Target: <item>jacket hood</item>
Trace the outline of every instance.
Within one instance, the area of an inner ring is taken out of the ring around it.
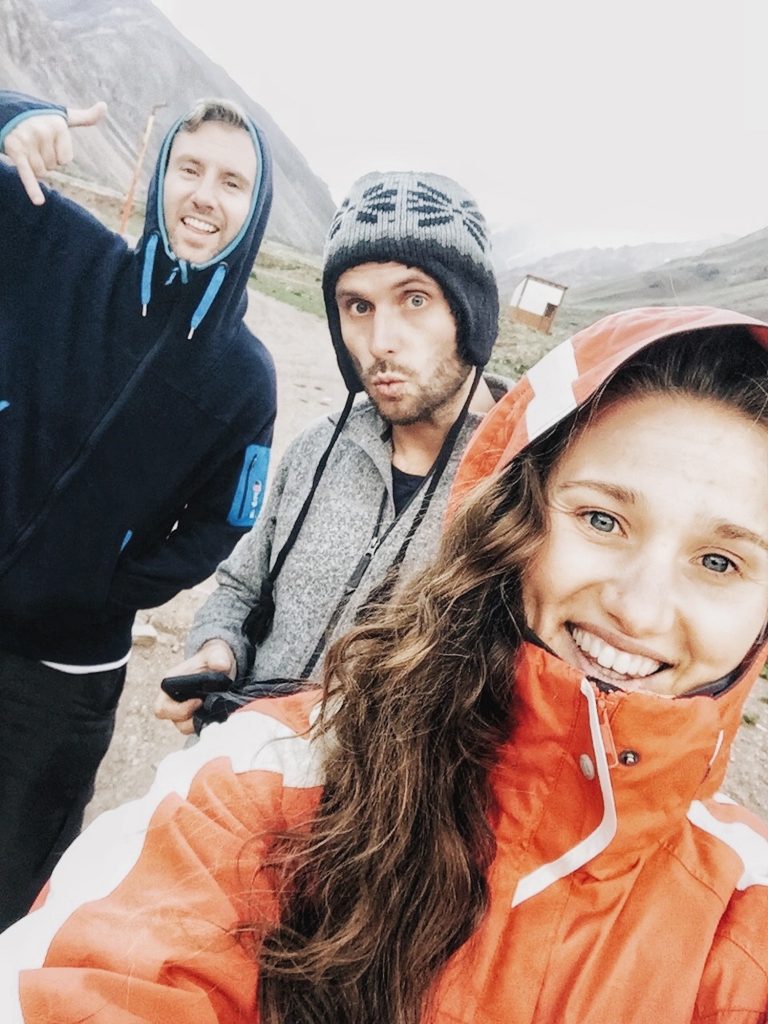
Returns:
[[[144,230],[136,250],[140,258],[140,305],[145,312],[159,289],[172,284],[186,288],[190,336],[204,323],[207,331],[218,330],[241,320],[246,306],[245,288],[265,232],[273,198],[273,180],[271,152],[264,133],[250,118],[245,119],[257,159],[256,178],[248,214],[239,232],[225,248],[205,263],[195,264],[176,257],[172,250],[165,221],[163,201],[166,170],[171,146],[184,121],[182,116],[170,129],[163,140],[148,191]]]
[[[648,307],[632,309],[609,315],[559,344],[528,370],[515,386],[487,415],[467,447],[452,488],[450,503],[452,509],[481,480],[499,473],[532,442],[589,400],[606,380],[638,351],[655,342],[675,343],[677,337],[691,332],[742,326],[764,347],[768,350],[768,324],[743,314],[705,306],[691,307]],[[768,654],[768,641],[754,649],[741,678],[717,698],[728,724],[727,734],[734,734],[740,721],[741,707]],[[690,699],[711,700],[707,696]]]

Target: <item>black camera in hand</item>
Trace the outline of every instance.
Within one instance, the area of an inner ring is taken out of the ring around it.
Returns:
[[[209,694],[229,691],[234,683],[227,673],[216,671],[209,671],[184,675],[164,677],[160,685],[162,690],[178,703],[195,698],[203,699]]]

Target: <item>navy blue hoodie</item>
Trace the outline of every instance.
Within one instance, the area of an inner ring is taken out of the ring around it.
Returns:
[[[176,260],[169,246],[162,210],[165,165],[176,124],[164,141],[149,192],[144,235],[135,250],[76,204],[46,188],[44,206],[32,205],[12,167],[0,166],[0,650],[54,662],[89,665],[115,661],[127,653],[135,610],[159,605],[208,576],[253,522],[261,504],[276,408],[274,367],[268,352],[243,324],[248,278],[264,232],[272,198],[271,157],[260,129],[249,126],[259,164],[250,215],[236,238],[213,261],[199,266]],[[59,108],[17,94],[0,92],[0,143],[22,118]]]

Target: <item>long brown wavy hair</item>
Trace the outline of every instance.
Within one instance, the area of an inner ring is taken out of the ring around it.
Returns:
[[[280,916],[278,925],[253,924],[261,970],[259,1008],[262,1024],[415,1024],[429,1015],[429,996],[445,963],[476,929],[487,907],[487,872],[495,854],[489,774],[515,723],[511,667],[525,631],[520,580],[547,528],[546,487],[549,474],[569,442],[588,422],[598,401],[604,406],[622,397],[673,391],[719,399],[765,423],[768,392],[768,354],[754,342],[731,346],[735,328],[692,335],[648,349],[626,364],[592,402],[532,445],[498,476],[482,483],[465,502],[447,530],[435,563],[340,641],[329,652],[326,663],[326,696],[320,729],[333,737],[323,798],[309,832],[275,838],[270,868],[279,880]]]

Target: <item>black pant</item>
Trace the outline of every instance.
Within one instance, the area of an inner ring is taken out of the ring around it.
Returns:
[[[125,667],[107,671],[80,675],[64,673],[31,660],[0,652],[0,931],[25,914],[50,875],[61,854],[81,830],[84,810],[93,793],[96,773],[114,731],[115,712],[125,678]]]

